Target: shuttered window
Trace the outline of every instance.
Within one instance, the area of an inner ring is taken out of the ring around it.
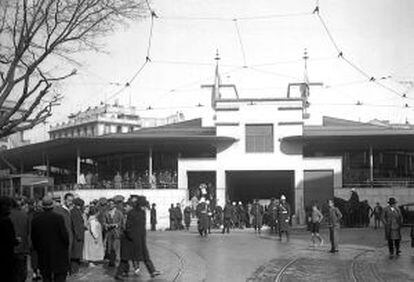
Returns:
[[[246,126],[246,152],[273,152],[274,150],[273,129],[273,125],[269,124],[251,124]]]

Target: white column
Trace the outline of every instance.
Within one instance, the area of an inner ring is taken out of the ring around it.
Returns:
[[[153,155],[152,147],[150,147],[149,150],[149,160],[148,165],[149,179],[151,179],[153,172],[153,161],[152,156],[153,158],[152,153]]]
[[[373,149],[371,145],[369,148],[369,155],[370,171],[370,182],[372,183],[374,179],[374,164],[373,153]]]
[[[80,180],[81,168],[81,162],[80,151],[81,150],[77,149],[77,153],[76,166],[77,180],[77,184],[80,184]]]

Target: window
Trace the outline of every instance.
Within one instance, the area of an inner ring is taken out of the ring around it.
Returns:
[[[246,125],[246,152],[273,152],[274,148],[273,141],[273,125],[269,124],[256,124],[252,125]]]

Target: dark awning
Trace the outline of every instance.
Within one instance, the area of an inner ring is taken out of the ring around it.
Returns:
[[[229,146],[236,141],[234,138],[208,135],[196,135],[192,136],[172,135],[167,136],[152,134],[147,135],[143,134],[129,135],[128,134],[115,136],[89,137],[63,138],[56,139],[20,147],[13,149],[0,152],[0,156],[18,168],[21,164],[25,167],[32,167],[40,164],[44,164],[47,157],[50,164],[71,161],[76,162],[77,151],[78,149],[82,158],[92,158],[102,156],[131,153],[148,152],[150,146],[154,152],[179,152],[183,153],[200,152],[210,152],[215,149]],[[6,162],[2,161],[0,167],[7,167]]]

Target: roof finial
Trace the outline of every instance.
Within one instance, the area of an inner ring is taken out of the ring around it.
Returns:
[[[304,60],[304,66],[306,72],[307,69],[307,61],[309,58],[307,48],[305,48],[304,51],[304,56],[302,57]]]

